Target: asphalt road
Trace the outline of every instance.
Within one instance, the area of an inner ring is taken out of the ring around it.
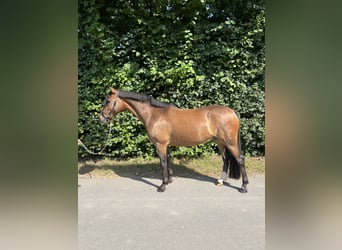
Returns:
[[[265,249],[265,179],[263,175],[249,177],[248,194],[240,194],[236,188],[240,187],[241,180],[228,180],[230,184],[219,187],[215,186],[212,179],[198,178],[175,178],[173,183],[167,186],[166,192],[160,193],[156,192],[157,186],[161,184],[161,179],[141,178],[79,178],[78,216],[79,222],[78,234],[79,250],[144,249],[148,250],[159,249],[185,250],[196,249],[221,249],[238,250],[251,249],[256,250]]]

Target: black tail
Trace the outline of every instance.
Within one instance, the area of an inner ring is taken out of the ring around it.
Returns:
[[[241,147],[241,139],[240,128],[239,126],[238,133],[238,140],[239,154],[241,155],[242,154]],[[240,122],[240,118],[238,113],[234,110],[235,113],[239,120]]]
[[[228,149],[229,148],[226,148],[225,153],[226,160],[228,161],[229,171],[229,178],[239,179],[241,175],[240,166],[240,164],[238,162]]]
[[[239,179],[241,175],[241,170],[239,162],[238,164],[238,159],[235,158],[231,153],[228,148],[226,148],[225,153],[226,160],[228,161],[229,169],[229,178]],[[238,142],[239,154],[239,158],[241,155],[241,144],[240,127],[238,130]]]

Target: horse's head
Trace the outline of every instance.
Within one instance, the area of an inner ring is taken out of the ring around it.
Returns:
[[[110,121],[116,114],[124,110],[125,109],[124,104],[120,98],[118,96],[118,92],[120,91],[113,88],[110,88],[110,92],[109,93],[106,97],[103,104],[103,108],[100,113],[99,117],[101,122],[106,123]]]

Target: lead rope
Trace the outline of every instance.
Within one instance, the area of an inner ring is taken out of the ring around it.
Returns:
[[[109,126],[109,130],[107,139],[103,148],[98,152],[97,153],[92,151],[87,148],[83,142],[79,139],[78,140],[78,145],[80,145],[89,153],[95,155],[105,155],[103,154],[102,153],[107,146],[108,141],[109,143],[111,133],[112,125],[112,123],[110,123]]]

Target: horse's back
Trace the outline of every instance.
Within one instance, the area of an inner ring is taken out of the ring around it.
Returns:
[[[181,109],[173,107],[165,109],[163,114],[159,117],[158,123],[167,129],[170,136],[170,144],[174,146],[189,146],[198,144],[216,137],[217,132],[220,127],[228,126],[227,124],[233,119],[235,114],[233,110],[227,107],[215,105],[206,107],[191,109]]]

